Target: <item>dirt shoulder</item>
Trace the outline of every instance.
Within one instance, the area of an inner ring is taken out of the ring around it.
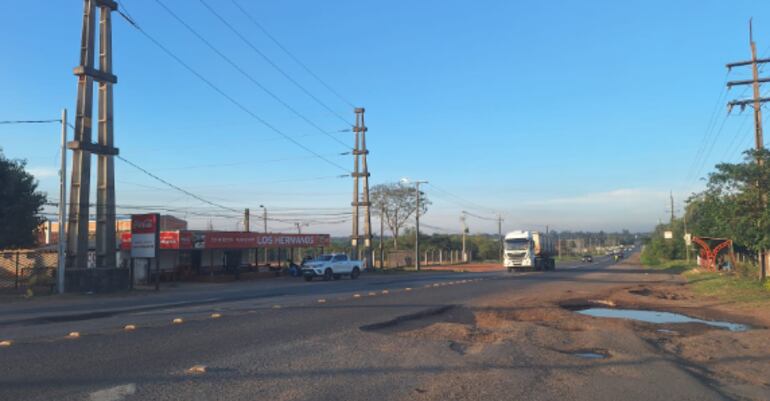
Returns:
[[[453,351],[476,363],[486,363],[503,358],[537,361],[533,369],[542,371],[539,386],[550,394],[543,399],[555,398],[560,391],[574,398],[576,394],[607,394],[606,384],[621,386],[617,389],[619,395],[626,389],[650,387],[652,393],[628,394],[628,399],[658,399],[652,394],[671,394],[677,388],[665,388],[673,382],[682,387],[682,394],[692,395],[691,390],[703,386],[720,398],[763,400],[770,399],[770,379],[764,372],[770,364],[770,350],[766,347],[770,334],[770,314],[767,309],[759,311],[742,303],[698,295],[686,278],[677,273],[647,270],[639,264],[637,255],[612,267],[574,278],[554,275],[554,281],[543,286],[536,294],[525,292],[491,296],[471,307],[458,306],[419,322],[389,329],[390,334],[422,340],[445,341]],[[675,312],[706,320],[721,320],[749,325],[751,329],[741,333],[697,323],[654,324],[622,319],[590,317],[574,311],[588,306]],[[426,383],[426,388],[439,387],[438,383]],[[468,378],[483,381],[484,377]]]

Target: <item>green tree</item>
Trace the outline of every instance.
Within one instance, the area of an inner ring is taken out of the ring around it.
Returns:
[[[0,249],[28,247],[35,245],[37,231],[43,220],[40,213],[46,200],[45,194],[37,191],[38,184],[34,177],[25,170],[26,161],[7,159],[0,149]]]
[[[716,171],[710,174],[706,189],[688,200],[687,210],[693,234],[703,236],[726,237],[754,252],[760,253],[770,248],[770,210],[768,203],[768,191],[770,187],[770,151],[763,149],[746,151],[744,160],[739,163],[721,163],[716,166]]]
[[[389,183],[387,184],[380,184],[373,187],[370,192],[370,199],[375,210],[383,214],[385,223],[393,235],[393,241],[394,249],[398,249],[400,231],[416,210],[416,192],[412,187],[399,183]],[[424,215],[432,202],[421,192],[420,203],[420,216]]]

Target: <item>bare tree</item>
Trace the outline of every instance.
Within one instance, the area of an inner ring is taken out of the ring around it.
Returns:
[[[386,225],[393,235],[393,239],[394,249],[397,249],[400,229],[404,226],[410,217],[413,216],[416,208],[416,193],[414,188],[400,183],[388,183],[374,186],[370,192],[370,199],[375,209],[381,211],[384,216]],[[431,203],[424,194],[421,194],[420,203],[421,208],[420,215],[427,213],[427,208]]]

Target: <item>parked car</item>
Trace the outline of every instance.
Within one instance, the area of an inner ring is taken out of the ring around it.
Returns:
[[[593,261],[592,255],[588,254],[582,256],[581,261],[585,263],[592,263]]]
[[[323,281],[336,280],[348,275],[352,279],[357,279],[361,271],[361,261],[357,260],[350,260],[346,254],[324,254],[310,261],[306,261],[302,267],[302,274],[306,281],[312,281],[315,277],[322,277]]]

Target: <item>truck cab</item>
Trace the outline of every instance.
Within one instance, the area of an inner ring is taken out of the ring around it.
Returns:
[[[503,263],[509,272],[520,269],[549,270],[555,269],[555,262],[553,258],[553,245],[548,237],[534,231],[527,231],[521,230],[510,232],[505,235],[503,243],[504,247]]]

